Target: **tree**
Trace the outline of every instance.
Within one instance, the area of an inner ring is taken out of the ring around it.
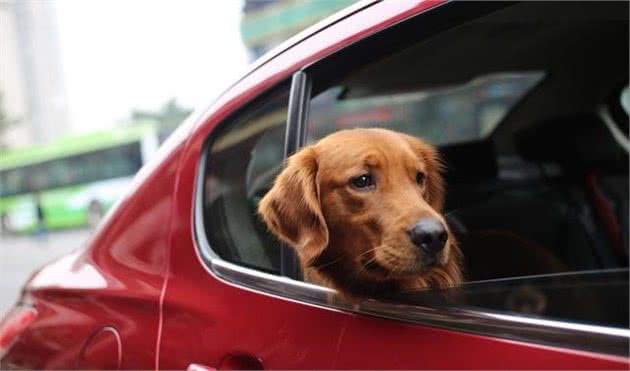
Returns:
[[[8,148],[8,144],[6,141],[6,133],[11,126],[15,124],[18,120],[13,119],[9,118],[6,112],[4,106],[3,95],[0,91],[0,151],[6,150]]]
[[[193,110],[189,108],[180,106],[177,102],[175,98],[170,98],[158,111],[148,111],[133,109],[131,115],[132,123],[137,123],[149,120],[154,122],[158,125],[160,132],[172,132]]]

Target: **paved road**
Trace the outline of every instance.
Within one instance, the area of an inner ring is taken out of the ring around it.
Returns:
[[[87,230],[74,230],[69,231],[49,233],[46,237],[24,236],[0,236],[0,318],[14,304],[17,299],[22,286],[34,270],[49,262],[82,246],[91,233]]]

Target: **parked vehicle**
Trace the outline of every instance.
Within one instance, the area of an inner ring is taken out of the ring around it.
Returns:
[[[105,213],[126,191],[133,176],[158,148],[158,133],[151,124],[64,138],[51,144],[15,150],[5,153],[0,158],[0,213],[2,233],[31,232],[40,227],[55,229],[96,225]]]
[[[630,365],[628,311],[628,118],[620,97],[628,95],[628,3],[548,2],[506,3],[363,1],[293,38],[262,59],[207,109],[194,114],[166,141],[155,158],[135,177],[133,189],[103,221],[88,246],[37,271],[25,286],[21,299],[0,325],[1,368],[46,369],[427,369],[627,369]],[[446,204],[449,222],[466,257],[468,283],[448,290],[411,292],[353,306],[339,300],[331,290],[303,282],[293,254],[270,235],[255,213],[257,203],[270,187],[286,156],[325,134],[342,128],[379,125],[425,137],[439,146],[447,165],[448,194]]]

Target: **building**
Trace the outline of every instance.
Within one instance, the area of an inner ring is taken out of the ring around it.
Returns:
[[[356,0],[245,0],[241,25],[241,33],[243,41],[249,52],[251,60],[255,60],[273,47],[320,20],[352,4]]]
[[[12,148],[49,142],[69,131],[70,125],[59,46],[57,22],[53,1],[0,0],[0,91],[4,112],[12,120],[17,122],[3,134],[3,142]]]

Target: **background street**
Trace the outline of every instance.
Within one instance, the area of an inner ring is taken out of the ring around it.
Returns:
[[[73,231],[54,232],[44,236],[0,236],[0,316],[4,315],[15,302],[23,285],[33,271],[45,264],[61,256],[82,246],[90,234],[90,230],[71,230]]]

